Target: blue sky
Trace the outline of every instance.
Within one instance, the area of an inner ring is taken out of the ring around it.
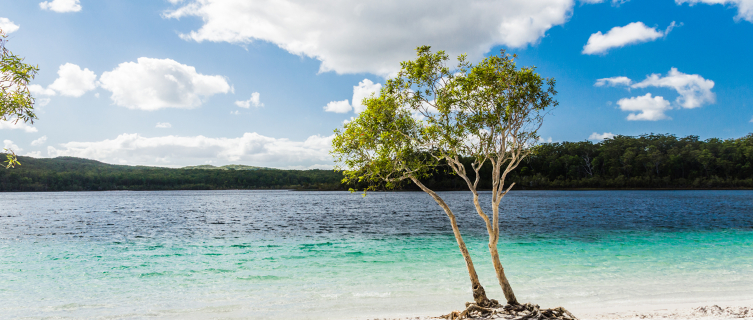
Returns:
[[[360,110],[359,99],[375,90],[398,68],[401,61],[414,58],[414,48],[422,44],[445,50],[453,56],[466,52],[473,61],[503,49],[518,55],[519,66],[536,66],[540,75],[556,78],[559,105],[547,119],[540,132],[546,141],[593,141],[617,134],[665,133],[734,139],[753,131],[753,0],[620,0],[390,1],[281,1],[209,0],[92,1],[80,0],[20,1],[0,0],[0,27],[10,34],[7,48],[41,69],[32,89],[37,100],[38,120],[32,126],[0,122],[0,141],[20,154],[38,157],[75,156],[112,163],[176,167],[203,164],[240,164],[285,168],[329,168],[333,164],[328,152],[332,131]]]

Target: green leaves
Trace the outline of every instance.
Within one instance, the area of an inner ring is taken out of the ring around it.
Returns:
[[[369,190],[381,186],[393,188],[409,177],[424,178],[439,161],[470,157],[476,159],[474,166],[480,167],[485,161],[495,159],[501,163],[510,159],[510,152],[514,150],[519,153],[513,158],[519,161],[538,138],[536,133],[548,109],[556,105],[553,79],[544,79],[534,72],[534,68],[516,68],[514,57],[504,53],[486,58],[475,65],[467,61],[465,55],[461,55],[455,68],[448,67],[449,58],[443,50],[432,54],[430,46],[417,47],[417,59],[401,63],[401,69],[395,78],[387,80],[378,97],[371,96],[362,103],[368,108],[354,120],[335,132],[332,155],[337,159],[338,168],[345,171],[345,182],[369,182]]]
[[[0,119],[5,120],[14,119],[32,123],[36,116],[33,111],[34,100],[28,88],[29,82],[34,78],[38,71],[38,67],[23,63],[24,59],[17,56],[8,50],[5,46],[7,36],[0,31]]]
[[[33,109],[35,101],[28,88],[29,83],[35,76],[39,70],[38,67],[23,63],[24,59],[15,55],[5,47],[7,35],[0,30],[0,120],[5,121],[20,121],[33,123],[36,116]],[[19,164],[11,149],[7,155],[6,168],[14,167],[15,164]]]

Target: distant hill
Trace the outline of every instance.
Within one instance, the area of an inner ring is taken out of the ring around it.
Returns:
[[[191,169],[214,170],[278,170],[278,169],[262,167],[251,166],[243,165],[227,165],[223,166],[203,165],[196,166],[186,166],[181,169]]]
[[[699,140],[698,136],[678,137],[666,134],[651,134],[634,137],[621,135],[596,143],[590,141],[549,143],[543,143],[514,170],[507,176],[506,183],[516,182],[515,189],[753,189],[753,133],[736,139],[716,139]],[[92,160],[68,157],[45,159],[18,157],[22,165],[12,169],[0,169],[0,191],[64,191],[87,190],[174,190],[197,189],[277,189],[348,190],[341,183],[342,173],[329,170],[285,170],[239,165],[216,166],[204,165],[176,169],[140,166],[113,165]],[[446,167],[440,166],[428,177],[422,179],[422,183],[433,190],[467,190],[466,183]],[[488,162],[480,170],[480,175],[488,178],[480,180],[479,189],[491,190],[491,167]],[[410,181],[401,186],[403,190],[418,190]],[[462,159],[469,172],[472,159]]]
[[[341,185],[342,174],[331,170],[283,170],[241,165],[230,165],[219,167],[208,165],[187,167],[178,169],[158,167],[118,165],[108,164],[99,161],[72,157],[42,158],[20,157],[21,165],[13,169],[0,169],[0,191],[76,191],[99,190],[203,190],[226,189],[281,189],[348,190]]]

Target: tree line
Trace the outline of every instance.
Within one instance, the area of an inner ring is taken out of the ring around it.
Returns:
[[[52,159],[42,159],[18,156],[21,165],[11,169],[0,170],[0,191],[93,191],[116,190],[204,190],[227,189],[295,189],[318,190],[348,190],[341,185],[342,174],[329,170],[281,170],[271,169],[241,170],[193,169],[189,168],[179,169],[139,166],[112,165],[92,160],[69,157],[60,157]]]
[[[753,189],[753,133],[737,139],[725,139],[713,138],[702,140],[694,135],[679,138],[670,134],[646,134],[638,136],[618,136],[595,143],[590,141],[547,143],[540,144],[511,174],[508,181],[517,183],[514,189],[715,189]],[[446,190],[461,190],[465,187],[462,181],[441,170],[426,182],[435,188]],[[490,183],[482,181],[481,188],[490,189]],[[484,167],[480,173],[483,177],[490,168]]]
[[[647,134],[635,137],[619,135],[599,142],[592,141],[548,143],[541,144],[511,173],[507,181],[516,183],[515,189],[674,189],[711,189],[718,188],[753,189],[753,133],[737,139],[721,139],[715,138],[700,140],[698,136],[677,137],[670,134]],[[112,165],[91,160],[68,157],[49,159],[19,157],[22,165],[15,168],[0,170],[0,191],[86,191],[109,190],[202,190],[225,189],[276,189],[347,190],[354,185],[342,185],[342,173],[329,170],[277,170],[273,169],[237,170],[178,169],[138,166]],[[446,166],[439,166],[427,177],[420,179],[426,186],[436,190],[465,190],[467,184]],[[405,183],[400,190],[420,190],[414,183]],[[481,179],[479,189],[491,190],[491,182]],[[479,174],[486,177],[492,168],[484,165]],[[471,174],[470,165],[472,159],[462,159]]]

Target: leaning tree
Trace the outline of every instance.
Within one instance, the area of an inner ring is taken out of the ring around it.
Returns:
[[[476,305],[486,307],[489,301],[483,292],[455,221],[455,216],[441,197],[421,183],[420,179],[427,176],[437,165],[447,165],[465,181],[473,196],[475,209],[484,222],[489,236],[489,249],[498,280],[509,305],[519,305],[500,262],[498,249],[501,200],[514,185],[505,186],[505,179],[531,151],[538,138],[537,133],[548,110],[556,105],[553,79],[544,79],[534,72],[534,68],[517,68],[513,57],[503,53],[487,57],[477,64],[470,64],[462,54],[455,69],[447,66],[448,57],[442,50],[433,54],[428,46],[417,48],[418,56],[416,60],[403,62],[396,77],[388,80],[378,95],[367,98],[363,103],[368,108],[341,130],[336,130],[333,152],[345,174],[344,182],[369,182],[369,189],[380,183],[391,189],[408,179],[434,198],[447,214],[470,273]],[[486,165],[491,167],[491,217],[482,208],[479,194],[480,170]],[[470,161],[470,168],[463,163]]]
[[[460,177],[465,181],[473,196],[474,207],[485,224],[489,237],[488,245],[498,280],[508,304],[514,305],[518,303],[500,260],[498,251],[501,200],[515,184],[504,185],[506,178],[533,149],[539,139],[538,132],[546,113],[558,104],[553,98],[556,93],[554,79],[545,79],[536,73],[534,68],[517,68],[514,56],[506,55],[504,51],[486,58],[474,65],[461,55],[458,59],[458,66],[454,69],[447,68],[448,57],[442,51],[432,54],[429,47],[420,47],[417,60],[404,63],[398,78],[387,85],[386,94],[400,97],[401,105],[419,115],[432,135],[432,156],[444,162]],[[491,180],[491,217],[482,207],[479,194],[479,181],[486,178]],[[482,177],[480,171],[487,162],[491,167],[491,177]],[[463,160],[470,160],[470,169],[465,166]]]
[[[438,158],[433,154],[435,134],[426,122],[416,118],[409,109],[404,107],[399,97],[390,93],[389,89],[382,89],[379,97],[372,97],[364,100],[367,109],[356,118],[345,124],[343,129],[335,130],[332,153],[338,164],[336,170],[343,170],[345,176],[343,183],[367,184],[364,191],[383,186],[389,189],[399,187],[404,181],[411,181],[433,198],[448,216],[454,235],[466,264],[469,273],[474,300],[476,304],[485,307],[492,305],[480,283],[471,258],[458,227],[454,213],[443,199],[435,192],[424,185],[420,180],[428,175],[439,163]],[[389,80],[387,87],[391,87],[393,81]]]

